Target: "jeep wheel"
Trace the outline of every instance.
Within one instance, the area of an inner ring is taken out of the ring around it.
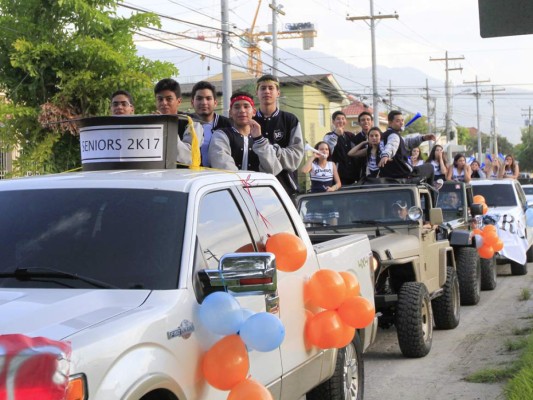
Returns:
[[[446,283],[443,287],[444,291],[442,295],[432,300],[432,304],[435,326],[438,329],[453,329],[458,326],[460,319],[460,300],[459,283],[455,269],[448,265]]]
[[[423,283],[417,282],[407,282],[402,285],[398,294],[398,300],[395,318],[395,322],[399,344],[402,354],[407,357],[416,358],[423,357],[428,354],[431,348],[433,332],[433,320],[431,303],[427,289]]]
[[[508,261],[510,261],[511,271],[512,275],[526,275],[528,271],[527,264],[527,260],[525,264],[521,264],[511,260]]]
[[[322,400],[326,399],[337,400],[362,400],[364,392],[364,365],[363,358],[362,343],[358,334],[356,334],[353,341],[346,347],[338,351],[335,371],[332,377],[309,392],[306,396],[306,400]]]
[[[487,259],[481,258],[481,290],[494,290],[497,285],[497,269],[495,256],[491,257],[493,258]]]
[[[481,283],[481,277],[480,258],[475,248],[469,247],[456,247],[454,250],[455,259],[460,291],[461,305],[474,305],[478,303],[480,299]]]

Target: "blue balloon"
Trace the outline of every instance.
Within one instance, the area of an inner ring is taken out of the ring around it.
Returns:
[[[533,227],[533,210],[532,208],[528,208],[526,211],[526,223],[528,227]]]
[[[206,297],[200,307],[198,315],[200,321],[206,328],[214,333],[221,335],[227,335],[236,334],[240,329],[243,323],[244,319],[243,313],[239,303],[233,296],[225,292],[214,292]]]
[[[249,317],[243,324],[240,331],[240,336],[247,347],[262,352],[269,352],[279,347],[283,341],[285,334],[285,329],[280,319],[274,315],[266,312],[260,312]]]

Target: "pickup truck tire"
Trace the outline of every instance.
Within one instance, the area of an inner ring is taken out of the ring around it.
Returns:
[[[352,342],[347,346],[338,351],[335,371],[332,377],[315,388],[306,395],[306,400],[362,400],[364,396],[364,375],[363,348],[359,334],[356,334]]]
[[[398,300],[395,318],[395,322],[400,349],[403,355],[410,358],[418,358],[426,356],[431,349],[433,333],[433,319],[431,302],[427,288],[422,282],[406,282],[401,287],[398,294]]]
[[[533,245],[527,250],[526,254],[527,260],[526,260],[529,264],[529,262],[533,262]]]
[[[525,264],[521,264],[511,260],[509,260],[510,262],[511,271],[512,275],[526,275],[528,271],[527,264],[527,260]]]
[[[446,283],[443,287],[444,291],[442,295],[432,300],[432,306],[435,324],[435,328],[440,329],[453,329],[458,326],[460,319],[460,294],[459,283],[455,269],[451,266],[448,266]]]
[[[454,252],[459,283],[460,291],[461,305],[474,305],[478,303],[480,299],[481,283],[481,275],[480,258],[475,248],[469,247],[455,247]]]
[[[496,261],[495,256],[493,258],[487,259],[482,258],[480,263],[481,267],[481,290],[494,290],[497,285],[497,272]]]

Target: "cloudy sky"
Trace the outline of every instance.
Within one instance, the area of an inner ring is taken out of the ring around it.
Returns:
[[[464,60],[450,61],[449,68],[463,68],[462,71],[450,71],[450,78],[457,93],[464,90],[463,81],[487,80],[498,89],[505,87],[496,97],[496,104],[503,108],[498,124],[504,124],[508,109],[515,108],[515,118],[523,124],[522,109],[528,100],[533,107],[533,93],[522,93],[521,90],[533,90],[532,63],[533,35],[484,39],[480,37],[478,3],[474,0],[374,0],[374,14],[388,15],[398,13],[399,19],[382,19],[376,27],[377,64],[388,67],[410,67],[418,69],[429,77],[445,81],[445,64],[441,61],[430,61],[430,59],[444,58],[446,50],[451,58],[464,57]],[[310,58],[306,61],[319,66],[325,59],[337,57],[358,68],[371,67],[371,48],[370,29],[364,21],[347,21],[346,16],[362,16],[370,14],[370,0],[277,0],[287,15],[279,17],[278,23],[282,28],[286,23],[303,22],[313,22],[318,32],[313,49],[325,54]],[[208,27],[220,28],[220,0],[129,0],[123,4],[137,6],[182,20],[194,22],[207,27],[189,25],[163,18],[163,29],[174,32],[187,32],[191,34],[214,32]],[[234,30],[240,32],[250,27],[259,1],[247,0],[228,0],[230,9],[229,17]],[[221,49],[215,43],[182,40],[174,42],[179,45],[201,51],[219,58]],[[290,49],[301,47],[301,40],[278,40],[280,61],[290,64],[293,56]],[[272,13],[268,5],[272,0],[262,0],[255,29],[266,31],[272,20]],[[388,77],[377,77],[380,94],[389,84]],[[354,82],[354,89],[371,87],[371,80]],[[243,66],[246,62],[245,55],[237,51],[232,54]],[[280,65],[281,75],[292,75],[297,74],[284,65]],[[198,76],[182,77],[186,81],[195,81],[203,78],[203,71],[198,71]],[[261,49],[270,54],[272,46],[261,41]],[[330,70],[334,74],[350,75],[344,67],[341,71]],[[206,59],[205,63],[215,66],[219,61]],[[481,101],[485,106],[490,98],[486,93],[486,99]],[[265,54],[263,59],[267,64],[271,62]],[[392,82],[401,88],[403,82]],[[183,57],[175,63],[186,62]],[[485,124],[490,124],[490,118],[486,118]],[[143,42],[143,46],[156,44]],[[234,42],[239,49],[238,38]],[[190,58],[199,56],[191,53]],[[482,90],[490,90],[489,85]]]

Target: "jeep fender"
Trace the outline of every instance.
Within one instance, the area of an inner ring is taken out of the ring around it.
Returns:
[[[451,246],[439,248],[439,286],[442,287],[446,282],[446,276],[447,266],[451,266],[456,269],[455,259],[453,253],[453,248]]]
[[[474,246],[474,244],[472,240],[471,232],[466,230],[453,230],[450,234],[449,239],[450,245],[453,246]]]

